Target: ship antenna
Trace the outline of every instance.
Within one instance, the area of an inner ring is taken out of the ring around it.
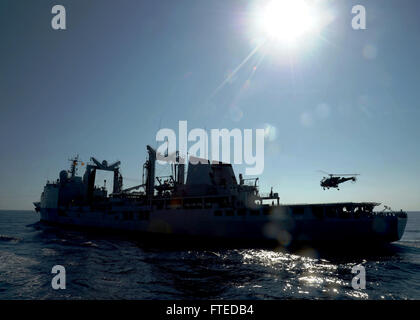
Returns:
[[[162,118],[162,114],[159,119],[158,132],[159,132],[161,128]],[[157,143],[158,143],[156,140],[155,145],[155,149],[156,151],[158,146]]]

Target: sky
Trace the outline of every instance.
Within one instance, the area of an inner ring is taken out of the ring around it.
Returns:
[[[292,46],[270,39],[268,43],[255,24],[257,8],[263,6],[266,0],[121,0],[72,0],[49,1],[1,0],[0,9],[0,209],[32,209],[32,202],[38,200],[46,181],[57,179],[59,171],[68,168],[68,159],[77,154],[86,162],[92,156],[110,161],[120,160],[126,188],[139,182],[147,144],[157,147],[156,132],[163,127],[178,131],[178,120],[188,120],[188,129],[247,129],[270,128],[265,141],[265,170],[259,177],[261,191],[269,192],[271,186],[279,194],[281,203],[302,203],[338,201],[376,201],[398,210],[420,210],[420,135],[419,76],[420,39],[419,0],[307,1],[331,19],[316,33],[308,33]],[[323,191],[318,184],[323,175],[319,170],[335,173],[361,173],[356,184],[346,183],[338,190]],[[367,15],[366,30],[353,30],[351,8],[357,4],[365,5]],[[56,3],[66,7],[66,30],[53,30],[51,9]],[[244,171],[245,166],[235,165],[236,174]]]

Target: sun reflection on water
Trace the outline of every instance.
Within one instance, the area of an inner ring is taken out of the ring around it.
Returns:
[[[358,299],[368,299],[369,295],[365,292],[353,289],[351,285],[352,274],[351,269],[354,264],[350,263],[346,264],[336,264],[328,260],[319,258],[310,250],[305,250],[306,255],[285,252],[281,251],[263,250],[245,250],[237,252],[241,255],[243,264],[248,266],[261,268],[264,272],[264,278],[270,279],[266,286],[273,286],[276,290],[280,289],[286,296],[307,298],[312,296],[318,299],[334,299],[343,297]],[[244,289],[252,285],[249,283],[236,287]]]

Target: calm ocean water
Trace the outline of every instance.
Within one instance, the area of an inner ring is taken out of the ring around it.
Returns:
[[[0,211],[0,299],[303,299],[420,299],[420,212],[411,212],[408,216],[408,223],[403,239],[386,249],[358,254],[324,254],[311,249],[301,252],[288,253],[264,249],[165,249],[142,245],[136,241],[120,237],[94,234],[78,231],[61,230],[55,227],[48,227],[38,223],[39,215],[30,211]],[[51,286],[51,268],[55,265],[65,265],[67,276],[67,289],[54,291]],[[354,290],[351,286],[351,268],[360,263],[366,267],[366,290]]]

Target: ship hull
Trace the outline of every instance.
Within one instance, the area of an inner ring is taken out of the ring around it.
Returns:
[[[248,215],[242,216],[215,216],[214,209],[181,210],[157,210],[145,214],[141,212],[123,211],[119,212],[93,211],[88,208],[68,209],[53,208],[55,209],[40,208],[40,221],[69,227],[86,228],[114,232],[128,233],[139,237],[152,236],[163,236],[168,237],[205,239],[209,241],[216,240],[226,240],[251,243],[269,243],[286,247],[296,244],[325,245],[329,246],[344,245],[391,243],[400,239],[406,226],[407,218],[396,215],[387,215],[375,214],[368,217],[350,218],[333,218],[297,217],[287,214],[289,208],[279,206],[276,214],[252,216]]]

